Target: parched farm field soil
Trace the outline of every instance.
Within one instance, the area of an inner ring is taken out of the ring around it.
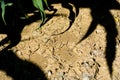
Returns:
[[[65,8],[62,7],[61,4],[53,4],[54,8],[58,9],[57,10],[57,11],[53,17],[44,25],[38,30],[34,30],[39,26],[40,20],[34,22],[30,24],[25,26],[21,34],[21,40],[18,45],[7,51],[9,55],[9,53],[13,56],[4,57],[4,55],[2,61],[0,61],[1,65],[5,67],[0,67],[0,80],[13,80],[11,79],[20,80],[45,80],[41,77],[33,79],[31,78],[38,77],[39,73],[40,72],[37,73],[38,70],[43,71],[43,74],[41,71],[41,76],[45,74],[46,78],[49,80],[111,80],[109,71],[109,67],[107,64],[106,55],[105,50],[106,52],[106,42],[107,44],[106,37],[107,33],[104,26],[98,24],[94,31],[85,39],[79,43],[77,44],[83,37],[86,33],[92,21],[92,18],[90,12],[92,11],[88,8],[80,8],[80,12],[76,18],[75,21],[69,30],[62,34],[58,34],[64,31],[69,25],[70,20],[68,18],[69,14],[69,10]],[[115,59],[112,66],[113,70],[112,75],[113,80],[120,80],[120,10],[112,10],[109,12],[111,12],[115,20],[116,24],[116,28],[118,32],[118,34],[116,38],[116,45],[114,46],[116,49],[115,55]],[[0,40],[2,40],[6,35],[2,34],[0,34]],[[6,61],[6,59],[11,60],[10,63],[3,64],[5,60]],[[46,12],[47,14],[51,14],[53,12],[47,11]],[[2,50],[3,46],[1,46]],[[28,69],[30,66],[30,70]],[[34,71],[34,67],[36,67],[35,69]],[[113,54],[108,54],[111,55]]]

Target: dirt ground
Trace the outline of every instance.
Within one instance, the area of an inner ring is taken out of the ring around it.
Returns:
[[[13,60],[14,67],[12,66],[13,74],[17,74],[17,78],[18,76],[19,78],[25,76],[20,72],[14,72],[19,70],[14,70],[13,68],[18,69],[15,64],[16,64],[21,67],[22,63],[20,64],[16,61],[20,61],[24,62],[32,64],[31,65],[35,64],[44,73],[48,80],[111,80],[109,70],[109,66],[107,65],[107,61],[105,55],[106,55],[105,50],[106,52],[106,42],[107,44],[106,37],[107,33],[104,26],[98,24],[95,30],[85,39],[81,42],[77,44],[83,37],[86,33],[92,21],[92,18],[90,12],[92,11],[88,8],[80,8],[80,12],[76,18],[75,21],[69,30],[62,34],[58,34],[64,31],[69,25],[70,20],[68,19],[69,15],[69,10],[65,8],[62,7],[61,4],[53,4],[54,8],[58,9],[57,10],[57,11],[53,17],[44,25],[38,30],[34,30],[39,26],[40,20],[34,22],[30,24],[25,26],[21,34],[21,40],[18,45],[9,50],[16,54],[14,54],[13,59],[15,58],[15,60]],[[111,12],[115,20],[118,33],[117,37],[116,38],[116,45],[114,46],[116,49],[115,59],[112,66],[113,70],[113,80],[120,80],[120,61],[119,63],[120,55],[120,10],[113,10],[109,11]],[[11,74],[9,70],[8,72],[7,68],[0,70],[0,80],[13,80],[11,79],[17,80],[16,76]],[[22,79],[22,78],[18,80],[45,80],[43,79]],[[0,38],[1,41],[6,35],[1,33]],[[46,11],[47,14],[51,14],[53,12]],[[27,73],[33,75],[36,73],[32,72],[34,73]],[[23,69],[24,72],[28,68],[25,68],[25,70]],[[5,64],[6,67],[9,64]],[[35,68],[30,68],[33,69]],[[31,76],[26,76],[29,77]]]

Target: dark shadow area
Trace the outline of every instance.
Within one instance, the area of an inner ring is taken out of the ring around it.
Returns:
[[[93,20],[92,21],[87,32],[83,38],[82,37],[81,41],[88,37],[96,28],[98,24],[102,25],[105,29],[107,34],[106,35],[106,48],[105,50],[106,56],[105,56],[109,70],[109,72],[111,76],[112,79],[112,75],[113,69],[112,67],[114,59],[115,61],[116,51],[116,38],[118,34],[118,32],[116,28],[116,24],[114,19],[110,11],[112,9],[120,9],[120,7],[119,3],[115,0],[105,0],[107,1],[103,0],[93,0],[93,2],[91,3],[89,8],[91,9],[91,15]]]
[[[29,61],[22,60],[16,56],[14,52],[10,50],[2,50],[4,51],[0,51],[0,70],[5,71],[7,75],[13,78],[13,80],[47,80],[47,79],[44,73],[37,65],[32,63],[33,62],[27,62]]]
[[[1,41],[0,42],[0,46],[4,46],[7,42],[8,43],[10,44],[6,47],[5,48],[5,49],[9,49],[15,46],[20,42],[21,38],[21,33],[23,29],[26,26],[24,25],[29,25],[29,24],[38,20],[41,20],[41,17],[39,12],[33,5],[32,0],[23,0],[25,1],[17,0],[5,0],[5,3],[13,3],[13,5],[11,6],[7,6],[5,10],[5,20],[7,24],[8,25],[5,25],[2,19],[2,17],[0,17],[0,34],[5,34],[8,36]],[[51,18],[54,14],[54,13],[50,15],[47,15],[48,18],[47,18],[46,22],[51,19]],[[26,17],[25,13],[26,14],[30,14],[29,13],[35,14],[34,15]],[[0,10],[0,14],[2,12],[1,8]],[[57,10],[53,9],[51,9],[55,11],[54,12]],[[25,4],[28,3],[27,5]]]
[[[110,11],[110,10],[115,9],[119,10],[120,8],[120,4],[115,0],[91,0],[93,1],[89,0],[61,0],[63,1],[53,0],[55,1],[51,1],[51,3],[61,3],[63,7],[68,9],[70,11],[69,18],[71,20],[70,25],[64,32],[61,33],[63,33],[70,29],[71,25],[72,24],[73,24],[75,19],[78,15],[79,11],[79,8],[90,8],[91,12],[92,19],[93,19],[86,34],[85,35],[78,43],[79,43],[88,37],[96,28],[98,24],[102,25],[105,29],[107,34],[106,37],[106,52],[105,50],[106,55],[106,59],[109,70],[109,72],[112,78],[113,67],[112,69],[113,61],[115,60],[116,52],[116,39],[115,39],[118,34],[118,32],[116,28],[116,24],[114,19]],[[76,10],[74,13],[73,9],[72,6],[71,7],[70,3],[74,5]]]
[[[76,15],[74,11],[73,10],[73,6],[67,2],[67,0],[63,1],[65,2],[62,2],[62,6],[65,8],[69,9],[70,13],[69,12],[69,17],[68,17],[70,21],[68,28],[62,32],[56,35],[62,34],[69,30],[74,22],[76,17]]]
[[[70,29],[75,20],[75,19],[78,15],[79,11],[79,8],[90,8],[91,12],[91,15],[93,20],[90,25],[88,30],[84,37],[77,43],[79,43],[83,40],[87,38],[96,28],[98,24],[102,25],[105,29],[107,34],[106,37],[106,52],[105,50],[106,55],[106,59],[110,74],[112,77],[113,68],[112,70],[113,61],[115,60],[116,52],[116,39],[115,39],[118,34],[118,32],[116,28],[116,24],[114,19],[110,11],[112,9],[120,9],[120,4],[115,0],[80,0],[53,0],[55,1],[49,0],[48,2],[50,6],[53,3],[61,3],[63,7],[68,9],[70,11],[69,15],[70,23],[68,27],[64,32],[60,33],[61,34],[62,34]],[[10,59],[8,58],[12,57],[15,59],[16,59],[15,56],[12,56],[14,53],[10,51],[7,51],[7,49],[9,49],[15,46],[19,43],[21,39],[21,34],[20,36],[22,29],[23,31],[24,26],[31,23],[32,22],[40,19],[40,14],[33,11],[36,10],[33,6],[31,0],[23,0],[25,1],[21,1],[22,5],[26,13],[34,12],[35,14],[36,15],[29,17],[31,18],[26,19],[22,19],[19,17],[23,17],[24,11],[22,12],[21,12],[23,9],[18,7],[20,6],[16,4],[17,1],[13,2],[14,4],[14,5],[10,7],[6,7],[6,10],[5,19],[7,23],[7,25],[4,25],[4,23],[2,20],[2,18],[0,18],[0,34],[7,34],[7,37],[0,42],[0,45],[3,45],[9,42],[10,44],[3,50],[2,50],[0,55],[1,55],[4,57],[9,56],[11,56],[9,57],[6,58]],[[50,20],[53,17],[57,10],[51,7],[51,11],[52,9],[54,11],[52,15],[47,18],[46,22]],[[74,5],[76,10],[74,13],[73,9],[73,6],[71,5]],[[7,1],[11,2],[14,0],[5,0],[6,3],[8,3]],[[15,75],[11,73],[11,74],[8,75],[12,76],[14,79]],[[4,53],[10,53],[6,55],[5,56],[2,54]],[[8,73],[9,71],[2,69]],[[16,78],[15,78],[15,80],[20,80]],[[12,61],[15,63],[17,62]],[[8,55],[10,54],[11,52],[11,55]],[[20,59],[17,60],[20,61]],[[28,3],[27,5],[25,4]],[[1,61],[0,63],[2,64]],[[11,64],[13,63],[8,63]],[[6,68],[8,67],[7,65]],[[1,13],[1,9],[0,11]],[[0,59],[2,59],[1,57]],[[10,69],[9,67],[8,69]],[[24,80],[23,78],[22,80]],[[4,61],[4,58],[3,59]]]
[[[76,10],[77,14],[73,11],[73,6],[68,2],[72,2],[69,0],[59,0],[61,1],[56,0],[52,1],[53,0],[48,0],[49,5],[53,4],[54,3],[61,3],[62,7],[69,9],[70,13],[69,12],[69,17],[68,17],[70,21],[68,28],[62,32],[54,35],[57,35],[62,34],[69,30],[74,22],[76,17],[77,16],[79,12],[78,10],[80,9],[78,7]],[[74,1],[73,0],[73,2],[74,2]],[[51,7],[51,9],[52,9],[52,8]],[[54,9],[54,8],[53,7],[53,9]],[[77,11],[78,11],[78,12],[77,12]]]
[[[35,64],[32,64],[34,63],[28,61],[22,60],[18,57],[15,54],[12,50],[7,50],[10,49],[15,46],[20,42],[21,38],[21,33],[23,29],[25,26],[25,25],[29,24],[38,20],[40,20],[40,17],[39,12],[33,12],[37,9],[33,7],[32,2],[29,1],[31,0],[24,0],[22,5],[24,8],[26,14],[29,13],[34,13],[34,15],[29,17],[30,18],[25,18],[24,11],[22,13],[22,8],[18,7],[20,6],[18,5],[16,0],[5,0],[5,3],[9,3],[11,2],[14,4],[11,6],[6,7],[5,20],[7,24],[8,25],[5,25],[2,19],[2,17],[0,17],[0,34],[5,34],[8,36],[1,41],[0,42],[0,46],[5,46],[3,45],[8,44],[8,46],[7,46],[1,51],[0,52],[0,70],[5,71],[7,75],[13,78],[13,80],[47,80],[47,79],[43,71]],[[25,1],[28,1],[27,4],[28,2],[27,6]],[[1,10],[0,8],[0,12],[1,14]],[[20,18],[23,17],[24,19]],[[13,2],[14,1],[16,2]]]
[[[21,17],[25,17],[25,16],[19,7],[18,8],[17,1],[15,2],[9,0],[6,0],[5,3],[11,3],[11,2],[14,4],[11,6],[7,6],[5,10],[5,20],[7,24],[5,25],[2,19],[2,17],[0,17],[0,34],[5,34],[8,36],[0,42],[0,46],[5,44],[8,43],[10,44],[6,47],[5,48],[6,50],[11,48],[15,46],[20,42],[21,38],[21,33],[23,29],[25,26],[26,25],[31,23],[39,19],[40,19],[38,15],[36,15],[32,16],[27,19],[21,19]],[[32,13],[32,9],[34,12],[35,8],[34,7],[30,7],[27,9],[31,8],[31,11]],[[26,10],[26,13],[29,13],[30,11],[28,11]],[[25,8],[26,9],[28,7],[27,5]],[[0,13],[2,12],[0,8]],[[31,6],[30,4],[29,6]],[[7,2],[8,1],[10,2]]]

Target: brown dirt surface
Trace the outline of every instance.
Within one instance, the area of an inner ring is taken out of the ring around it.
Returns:
[[[84,36],[86,34],[93,19],[91,15],[91,11],[90,8],[81,8],[79,9],[79,13],[70,29],[62,34],[59,34],[68,28],[70,20],[69,19],[69,10],[65,8],[59,3],[54,3],[56,4],[52,4],[55,9],[56,7],[57,11],[52,18],[39,29],[37,30],[35,29],[39,26],[40,20],[38,20],[28,25],[26,25],[22,31],[21,36],[21,41],[15,46],[7,51],[6,52],[10,53],[12,50],[11,54],[14,54],[11,56],[4,56],[0,65],[4,65],[7,67],[0,67],[0,80],[13,80],[11,79],[17,80],[19,77],[19,80],[45,80],[43,79],[30,79],[26,78],[22,79],[23,78],[20,78],[25,76],[21,74],[25,74],[29,75],[27,77],[33,76],[35,73],[34,68],[31,66],[36,67],[35,70],[39,69],[43,72],[48,79],[49,80],[111,80],[110,75],[109,65],[107,63],[110,61],[107,61],[106,55],[107,43],[108,43],[106,39],[107,34],[109,34],[109,30],[107,33],[105,26],[98,24],[94,31],[86,38],[84,40],[77,44]],[[115,54],[115,58],[113,62],[112,68],[113,68],[112,76],[113,80],[120,80],[120,61],[119,63],[120,55],[120,10],[113,10],[115,9],[109,11],[111,12],[115,20],[116,24],[116,28],[118,32],[118,34],[115,39],[116,41],[116,46],[112,45],[116,48]],[[5,59],[9,59],[8,57],[13,57],[11,60],[9,64],[6,62],[5,64],[4,61]],[[0,35],[0,40],[1,40],[6,37],[5,33]],[[26,70],[30,67],[30,65],[33,70],[33,72],[32,73]],[[50,14],[49,15],[53,13],[52,11],[47,11],[46,9],[46,14]],[[1,46],[1,50],[7,45],[9,45],[7,44],[3,46]],[[30,64],[27,68],[23,69],[28,64]],[[13,62],[13,65],[8,67],[7,66],[12,64]],[[11,69],[13,71],[11,71],[7,69]],[[111,31],[110,35],[113,32]],[[19,68],[15,68],[18,67],[19,65]],[[21,70],[16,70],[19,69]]]

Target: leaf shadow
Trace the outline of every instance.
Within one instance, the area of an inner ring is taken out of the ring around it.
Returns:
[[[2,19],[2,17],[0,17],[0,34],[5,34],[8,36],[1,41],[0,42],[0,46],[4,46],[6,43],[10,44],[6,47],[5,48],[5,49],[9,49],[15,46],[20,42],[21,38],[21,33],[23,29],[25,26],[26,25],[31,23],[39,19],[40,19],[38,15],[34,14],[36,15],[29,17],[29,19],[21,19],[21,17],[25,17],[24,15],[18,6],[16,2],[18,2],[16,1],[11,3],[13,3],[13,5],[11,6],[6,7],[5,14],[5,20],[7,24],[8,25],[5,25]],[[35,9],[34,7],[28,7],[32,9],[31,10],[32,13]],[[7,0],[6,3],[9,3],[9,1]],[[28,13],[31,12],[29,11],[25,11]],[[23,6],[26,8],[27,8],[27,7]],[[1,13],[1,8],[0,11]],[[29,6],[31,6],[30,4]]]
[[[109,72],[112,78],[113,68],[112,69],[113,64],[114,59],[115,61],[116,51],[116,38],[118,34],[117,27],[116,29],[116,24],[113,16],[110,11],[111,10],[120,10],[120,3],[117,2],[117,0],[91,0],[93,1],[89,0],[65,0],[59,1],[55,0],[50,2],[55,3],[61,3],[61,5],[65,8],[66,8],[70,11],[69,16],[70,21],[71,21],[69,26],[65,31],[60,33],[61,34],[62,34],[70,29],[72,24],[74,23],[75,19],[78,15],[79,11],[79,8],[88,8],[92,11],[91,12],[92,21],[87,32],[83,38],[79,41],[78,41],[77,45],[79,43],[88,37],[96,28],[98,24],[102,25],[104,27],[107,34],[106,35],[106,48],[105,50],[106,56],[105,56],[107,63],[109,71]],[[69,5],[71,4],[74,5],[75,9],[75,13],[73,10],[73,6]]]
[[[48,80],[45,75],[43,71],[35,64],[34,64],[31,62],[24,60],[23,60],[18,57],[17,56],[12,50],[4,50],[0,51],[0,70],[5,71],[8,76],[12,77],[13,80]]]
[[[120,7],[119,3],[115,0],[107,0],[109,1],[105,0],[107,1],[103,0],[96,0],[98,1],[93,0],[93,3],[91,4],[90,5],[92,19],[93,19],[86,34],[85,35],[78,43],[80,42],[89,36],[96,28],[98,24],[102,25],[104,27],[107,34],[106,35],[106,48],[105,50],[106,56],[105,56],[109,70],[109,72],[111,76],[112,79],[113,67],[112,69],[113,63],[114,59],[115,61],[116,51],[116,38],[118,34],[117,27],[116,29],[116,24],[112,14],[111,14],[110,10],[113,9],[120,9]]]
[[[95,30],[97,25],[99,24],[103,26],[105,29],[107,34],[106,37],[106,47],[105,51],[106,55],[106,59],[109,70],[110,75],[112,76],[113,68],[112,69],[113,63],[114,59],[115,61],[116,51],[116,39],[115,39],[118,34],[118,32],[116,28],[116,24],[114,19],[110,11],[112,9],[120,9],[120,4],[115,0],[91,0],[93,1],[87,0],[63,0],[59,1],[53,0],[55,1],[50,1],[50,5],[52,3],[61,3],[63,7],[67,8],[70,12],[69,15],[70,23],[68,27],[65,31],[60,33],[61,34],[62,34],[70,29],[75,20],[75,19],[78,15],[79,11],[79,8],[90,8],[91,10],[91,15],[93,19],[93,20],[90,25],[88,30],[84,37],[77,43],[79,43],[85,39]],[[7,13],[12,12],[8,15],[6,15],[6,19],[8,24],[11,24],[5,27],[4,26],[2,20],[0,20],[1,24],[0,22],[1,28],[4,30],[0,30],[1,33],[3,33],[7,34],[7,37],[0,42],[0,45],[3,45],[9,41],[10,41],[10,45],[9,45],[4,49],[6,50],[11,48],[15,46],[20,42],[21,36],[20,34],[22,30],[23,29],[25,24],[28,24],[33,21],[37,19],[38,19],[38,14],[37,17],[32,17],[28,20],[20,20],[18,15],[22,16],[21,15],[21,14],[17,8],[15,6],[14,8],[10,7],[8,8],[8,11],[5,13],[9,14]],[[54,15],[56,11],[56,9],[52,9],[55,10],[54,14],[47,19],[46,22],[50,20]],[[76,10],[74,13],[73,9],[73,6],[70,5],[73,4],[75,6]],[[28,8],[25,9],[29,11],[31,11],[28,6]],[[11,9],[9,9],[9,8],[13,8]],[[15,14],[18,13],[17,15]],[[16,21],[15,23],[13,22]],[[14,27],[13,25],[14,23]]]
[[[21,33],[23,29],[25,26],[25,25],[29,24],[38,20],[40,20],[40,17],[39,12],[37,13],[33,11],[36,10],[32,5],[32,4],[26,6],[26,4],[24,5],[23,3],[26,13],[32,13],[36,14],[32,16],[27,19],[22,19],[19,17],[24,17],[24,16],[20,9],[16,3],[18,1],[15,1],[13,6],[7,7],[6,8],[5,18],[7,25],[5,25],[2,19],[2,17],[0,17],[0,34],[6,34],[7,36],[3,39],[0,41],[0,46],[2,46],[4,47],[0,52],[0,69],[1,71],[5,71],[7,75],[13,78],[13,80],[47,80],[47,78],[42,70],[35,64],[31,62],[23,60],[18,57],[17,56],[12,50],[8,50],[10,49],[18,44],[21,40]],[[6,0],[6,4],[7,3],[11,2],[11,0]],[[7,44],[9,45],[5,47],[4,46],[6,44]],[[1,14],[1,10],[0,8],[0,12]],[[26,0],[22,1],[24,2]]]
[[[63,0],[59,1],[57,0],[51,1],[53,0],[48,0],[49,5],[53,4],[54,3],[61,3],[62,7],[63,7],[69,10],[70,11],[69,16],[70,17],[68,17],[70,21],[69,24],[69,25],[64,31],[57,34],[53,34],[55,35],[59,35],[62,34],[66,32],[70,29],[74,22],[76,17],[78,14],[76,14],[73,10],[73,5],[70,4],[68,0]],[[80,9],[76,8],[79,9],[76,11],[80,12],[78,10]],[[52,15],[51,19],[53,17]]]
[[[42,19],[41,18],[39,11],[37,11],[37,9],[33,6],[32,1],[28,0],[20,1],[20,4],[22,5],[17,5],[19,4],[19,0],[16,1],[6,0],[5,3],[13,3],[13,5],[11,6],[6,7],[5,14],[5,20],[7,24],[6,26],[3,21],[1,15],[0,18],[0,34],[5,34],[8,36],[6,37],[0,41],[0,46],[4,46],[6,44],[10,44],[4,48],[6,49],[6,50],[11,48],[17,45],[21,40],[21,33],[25,26],[31,24],[31,23]],[[46,15],[48,16],[48,20],[46,20],[46,22],[50,20],[53,15]],[[32,15],[27,18],[26,17],[24,14],[34,14]],[[26,4],[28,1],[29,3],[26,6]],[[0,8],[0,12],[2,12],[1,10]],[[22,11],[23,10],[25,11]]]

